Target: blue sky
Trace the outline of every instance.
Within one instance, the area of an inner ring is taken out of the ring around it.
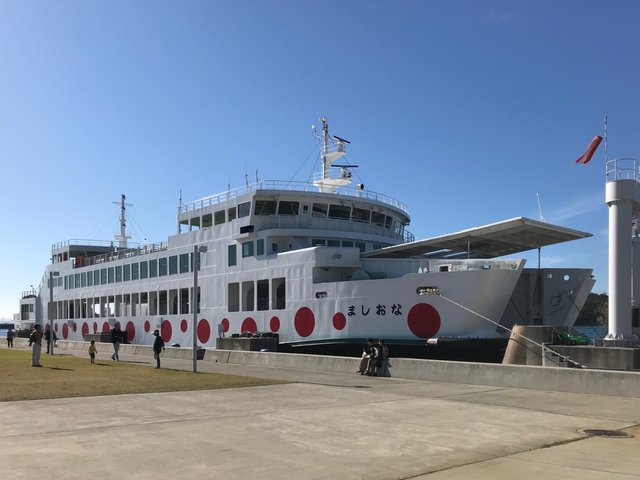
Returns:
[[[39,283],[54,243],[69,239],[111,239],[118,228],[115,202],[123,192],[130,203],[132,240],[162,241],[175,232],[175,215],[181,189],[185,202],[245,184],[245,178],[280,179],[307,180],[315,169],[308,152],[314,143],[310,126],[327,115],[333,133],[351,140],[348,161],[359,165],[357,178],[371,190],[388,194],[408,204],[412,215],[411,232],[420,239],[520,216],[539,218],[537,192],[546,221],[593,233],[593,238],[543,249],[542,266],[593,267],[597,278],[595,292],[607,291],[607,209],[604,203],[604,146],[586,167],[574,163],[595,134],[602,134],[604,113],[608,114],[608,157],[640,157],[640,1],[491,1],[239,0],[191,1],[0,1],[0,156],[3,168],[1,195],[3,230],[0,252],[0,318],[9,318],[17,311],[20,292]]]

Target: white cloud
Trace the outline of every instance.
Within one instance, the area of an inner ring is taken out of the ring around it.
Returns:
[[[603,210],[605,206],[604,198],[602,192],[598,192],[588,196],[583,196],[577,199],[572,203],[563,207],[558,208],[545,216],[547,220],[553,223],[558,223],[583,215],[592,213],[599,210]]]

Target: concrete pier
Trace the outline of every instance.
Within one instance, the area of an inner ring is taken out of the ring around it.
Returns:
[[[206,360],[199,362],[198,370],[288,380],[292,384],[234,389],[14,402],[3,403],[0,459],[9,478],[34,479],[152,479],[284,479],[451,479],[470,478],[482,480],[560,478],[569,480],[591,478],[640,479],[640,400],[637,396],[599,395],[506,387],[473,383],[456,383],[446,379],[434,381],[396,377],[386,378],[366,377],[338,368],[358,359],[309,356],[300,363],[286,364],[288,355],[251,352],[215,352],[232,360],[253,359],[251,364]],[[121,352],[121,361],[151,366],[152,358],[143,350]],[[163,359],[163,367],[191,370],[190,357],[182,359],[177,350]],[[582,432],[585,428],[634,434],[629,438],[592,437]],[[457,375],[468,367],[427,362],[422,366]],[[61,344],[58,353],[85,355],[84,345],[77,350]],[[510,366],[502,372],[516,368],[520,377],[541,368]],[[548,368],[549,386],[555,385],[554,376],[568,369]],[[617,382],[639,384],[637,375]],[[390,359],[400,370],[407,359]],[[110,363],[107,349],[97,360]],[[586,376],[575,381],[590,383]]]

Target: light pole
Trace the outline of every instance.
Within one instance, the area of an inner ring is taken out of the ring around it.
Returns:
[[[49,318],[49,341],[50,349],[49,353],[53,356],[54,350],[54,341],[53,318],[53,278],[59,276],[59,271],[49,271],[49,291],[50,295],[49,302],[48,314]]]
[[[202,246],[194,245],[193,259],[194,279],[192,299],[193,319],[193,324],[192,328],[193,332],[193,346],[192,371],[197,373],[197,319],[199,311],[198,296],[198,273],[200,266],[200,253],[204,253],[208,250],[206,246]]]

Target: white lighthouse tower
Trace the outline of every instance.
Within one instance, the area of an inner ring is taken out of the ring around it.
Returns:
[[[609,282],[608,333],[604,340],[605,344],[609,346],[632,347],[638,345],[638,338],[633,333],[632,320],[634,309],[636,313],[640,307],[640,229],[638,224],[640,209],[640,166],[637,160],[629,158],[611,160],[606,162],[606,203],[609,209],[609,259],[608,272]]]

